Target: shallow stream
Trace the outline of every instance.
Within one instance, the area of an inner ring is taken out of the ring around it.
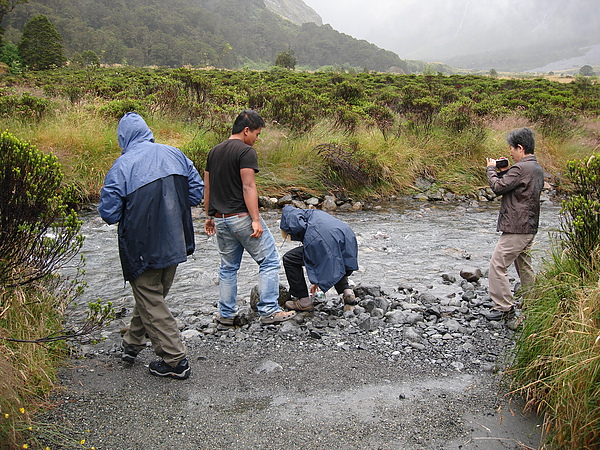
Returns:
[[[490,257],[499,235],[495,230],[499,203],[465,205],[404,202],[392,202],[374,209],[357,212],[335,212],[335,216],[348,223],[356,233],[359,244],[359,269],[349,278],[357,284],[381,286],[386,293],[390,294],[401,285],[424,291],[433,291],[442,286],[442,274],[449,274],[459,279],[460,270],[465,267],[479,268],[486,274]],[[82,251],[86,259],[86,280],[88,287],[82,299],[85,303],[99,299],[114,302],[131,294],[130,287],[123,282],[117,247],[117,227],[105,224],[94,210],[81,215],[84,222],[82,231],[86,238]],[[180,265],[169,298],[181,308],[213,305],[218,298],[218,273],[219,259],[215,238],[204,234],[201,210],[196,210],[196,253],[185,263]],[[549,234],[557,229],[559,222],[559,206],[547,201],[542,204],[540,229],[535,241],[534,265],[539,268],[550,244]],[[246,253],[238,276],[239,296],[247,298],[258,279],[258,267]],[[280,211],[263,211],[262,215],[274,235],[281,255],[298,244],[293,242],[282,243],[277,224]],[[280,282],[287,286],[282,268]],[[448,293],[448,285],[442,290]],[[516,276],[512,267],[510,273]]]

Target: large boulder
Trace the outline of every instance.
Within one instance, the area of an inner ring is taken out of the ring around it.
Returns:
[[[250,299],[250,303],[252,311],[258,311],[257,307],[258,301],[259,303],[260,298],[258,290],[258,285],[256,285],[251,289]],[[288,290],[285,286],[280,284],[279,287],[279,295],[278,302],[280,306],[284,305],[286,301],[291,300],[291,296]]]

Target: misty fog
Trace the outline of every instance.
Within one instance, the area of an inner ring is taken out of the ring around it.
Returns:
[[[323,19],[323,23],[329,23],[338,30],[395,52],[403,59],[414,59],[467,64],[469,60],[465,55],[478,55],[470,60],[497,62],[510,59],[512,53],[527,58],[528,53],[536,57],[529,69],[555,61],[585,54],[589,46],[600,43],[600,12],[598,0],[496,0],[492,1],[466,0],[305,0]],[[589,57],[596,60],[584,63],[600,65],[596,51]]]

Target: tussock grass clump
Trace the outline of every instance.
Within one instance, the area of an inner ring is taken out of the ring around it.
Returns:
[[[550,444],[559,448],[579,449],[586,448],[597,448],[600,444],[600,352],[600,287],[597,279],[582,280],[577,263],[564,253],[555,252],[545,271],[539,275],[534,289],[530,293],[525,304],[526,322],[517,343],[515,360],[510,372],[516,391],[526,399],[528,407],[544,415],[544,430]]]
[[[374,187],[382,174],[381,167],[377,166],[356,148],[347,148],[338,144],[333,143],[319,144],[315,149],[318,155],[322,157],[325,163],[323,172],[320,175],[325,185],[335,189],[346,188],[355,189],[361,186],[370,187]]]
[[[28,443],[38,430],[33,420],[36,412],[45,407],[45,396],[53,388],[59,361],[67,355],[64,342],[49,343],[42,345],[30,342],[18,342],[35,340],[43,336],[53,335],[62,329],[61,319],[64,308],[64,297],[57,297],[48,291],[48,287],[37,282],[10,289],[3,289],[0,293],[0,373],[0,384],[0,441],[6,444],[7,448],[18,447]]]

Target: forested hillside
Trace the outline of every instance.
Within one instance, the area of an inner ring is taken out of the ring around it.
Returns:
[[[407,71],[407,66],[395,53],[381,49],[372,44],[338,32],[328,25],[321,26],[314,23],[306,23],[300,26],[282,18],[268,9],[263,0],[172,0],[167,2],[159,0],[31,0],[26,4],[18,5],[5,19],[2,24],[7,30],[5,36],[6,41],[18,42],[23,25],[36,14],[45,14],[62,35],[67,59],[75,54],[90,50],[97,53],[102,63],[111,64],[119,63],[137,66],[153,65],[175,67],[187,65],[196,67],[211,66],[226,68],[265,68],[272,65],[279,52],[294,50],[298,67],[314,69],[329,65],[381,71],[387,71],[394,67]]]

